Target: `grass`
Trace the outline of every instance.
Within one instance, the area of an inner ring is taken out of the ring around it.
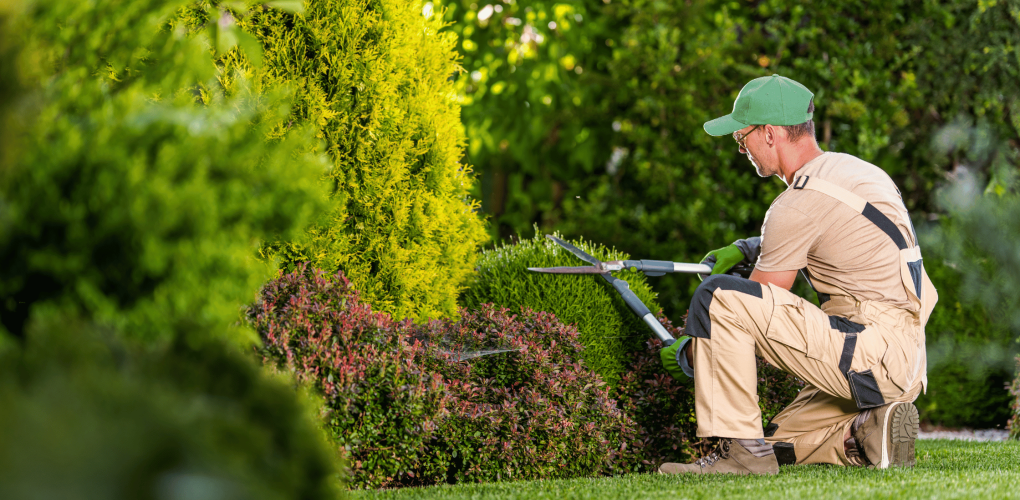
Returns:
[[[351,492],[354,500],[382,499],[400,500],[449,498],[464,499],[657,499],[745,498],[758,500],[804,498],[841,498],[859,500],[894,498],[979,498],[983,499],[1020,498],[1020,441],[987,443],[941,440],[917,441],[917,467],[910,469],[875,470],[829,466],[784,466],[777,477],[669,476],[654,474],[637,474],[607,478],[530,481],[453,485],[393,490]]]

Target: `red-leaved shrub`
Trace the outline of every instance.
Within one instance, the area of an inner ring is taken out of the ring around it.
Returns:
[[[248,309],[247,316],[264,340],[263,361],[294,372],[298,379],[317,388],[324,396],[323,422],[347,460],[353,487],[384,487],[466,481],[551,478],[602,475],[633,469],[636,457],[627,445],[638,435],[634,422],[621,411],[598,376],[580,362],[576,330],[547,313],[525,310],[516,315],[487,305],[478,311],[464,311],[459,321],[433,321],[420,326],[407,321],[396,322],[361,302],[341,273],[333,277],[302,269],[275,279],[263,288],[259,301]],[[459,361],[466,353],[482,349],[505,350],[498,354]]]

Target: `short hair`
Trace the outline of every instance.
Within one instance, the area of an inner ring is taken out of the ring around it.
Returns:
[[[813,120],[810,119],[805,122],[797,125],[785,126],[780,126],[785,130],[790,142],[797,142],[802,137],[809,135],[813,138],[815,138],[815,128]],[[812,97],[807,112],[809,113],[813,113],[815,109]]]

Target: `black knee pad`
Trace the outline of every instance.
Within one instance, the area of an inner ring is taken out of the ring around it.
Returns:
[[[722,274],[710,276],[702,282],[697,289],[690,304],[688,320],[685,329],[685,333],[693,337],[706,338],[711,338],[711,324],[709,318],[709,310],[715,291],[720,289],[738,291],[759,298],[763,298],[762,285],[756,282],[740,277]]]

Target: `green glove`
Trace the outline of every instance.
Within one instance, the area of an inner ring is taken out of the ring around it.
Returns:
[[[712,265],[713,267],[711,274],[713,275],[726,273],[734,266],[745,260],[745,255],[735,243],[729,246],[709,252],[700,263]]]
[[[688,336],[681,336],[672,344],[660,350],[660,359],[665,369],[673,378],[682,383],[686,383],[692,378],[684,373],[677,354],[682,355],[682,350],[687,343],[692,339]]]

